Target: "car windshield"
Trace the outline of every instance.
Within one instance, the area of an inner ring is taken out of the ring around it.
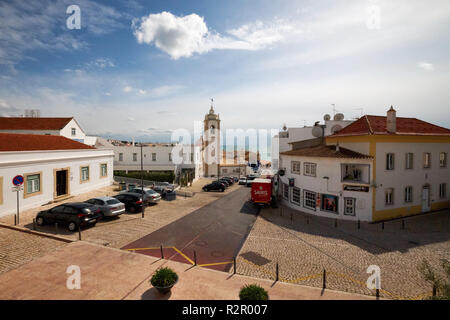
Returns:
[[[106,203],[110,205],[115,204],[117,204],[121,202],[116,199],[110,199],[112,200],[107,200]]]

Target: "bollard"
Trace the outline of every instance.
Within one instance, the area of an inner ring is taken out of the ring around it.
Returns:
[[[280,216],[282,216],[282,207],[280,207]]]
[[[376,295],[377,301],[380,297],[380,295],[378,287],[376,290]]]
[[[276,266],[276,279],[275,280],[276,282],[279,281],[279,266],[277,261]]]
[[[436,285],[437,284],[433,283],[432,293],[432,297],[436,297],[437,289],[436,290]]]
[[[402,220],[402,228],[404,231],[405,227],[405,222],[406,221]]]
[[[358,229],[360,229],[360,220],[358,220]]]
[[[196,267],[197,263],[196,252],[194,249],[194,264]]]
[[[309,224],[309,217],[307,217],[307,224]]]
[[[14,215],[14,224],[16,227],[17,223],[17,217],[18,216]]]
[[[160,245],[161,259],[164,259],[163,249],[162,245]]]
[[[382,230],[384,230],[384,220],[382,223]]]
[[[233,260],[234,268],[234,272],[232,273],[236,274],[236,258],[235,256]]]
[[[293,213],[291,211],[291,224],[293,221]]]
[[[81,240],[81,229],[79,225],[78,227],[78,232],[79,240]]]
[[[335,221],[334,226],[337,227],[337,219],[335,219]]]
[[[326,271],[324,268],[323,273],[323,289],[326,289]]]

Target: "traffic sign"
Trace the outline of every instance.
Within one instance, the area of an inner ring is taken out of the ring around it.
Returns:
[[[21,175],[16,175],[13,179],[12,181],[14,186],[21,186],[24,182],[24,177]]]

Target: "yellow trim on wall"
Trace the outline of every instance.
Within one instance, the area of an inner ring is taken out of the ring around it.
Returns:
[[[421,205],[417,205],[415,206],[403,207],[385,210],[375,211],[373,213],[373,221],[379,221],[386,220],[403,217],[410,216],[422,213],[422,209]]]
[[[437,202],[431,203],[431,211],[436,211],[444,209],[450,208],[450,201],[440,201],[442,202]]]
[[[3,204],[3,177],[0,177],[0,205]]]
[[[84,165],[86,166],[80,166],[80,174],[79,181],[80,179],[80,184],[84,183],[88,183],[90,180],[90,166],[88,165]],[[88,169],[88,179],[83,181],[82,178],[82,169],[87,167]]]
[[[43,175],[41,170],[40,172],[36,172],[24,174],[24,190],[23,197],[24,199],[27,198],[38,195],[42,194],[43,186]],[[30,175],[39,175],[39,185],[40,189],[38,192],[30,193],[27,192],[27,182],[28,176],[32,176]]]

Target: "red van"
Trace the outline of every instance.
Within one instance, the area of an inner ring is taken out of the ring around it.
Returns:
[[[271,204],[272,196],[272,180],[270,179],[263,179],[260,178],[253,180],[251,187],[251,201],[255,204],[259,204],[263,205],[265,204],[269,205]]]

